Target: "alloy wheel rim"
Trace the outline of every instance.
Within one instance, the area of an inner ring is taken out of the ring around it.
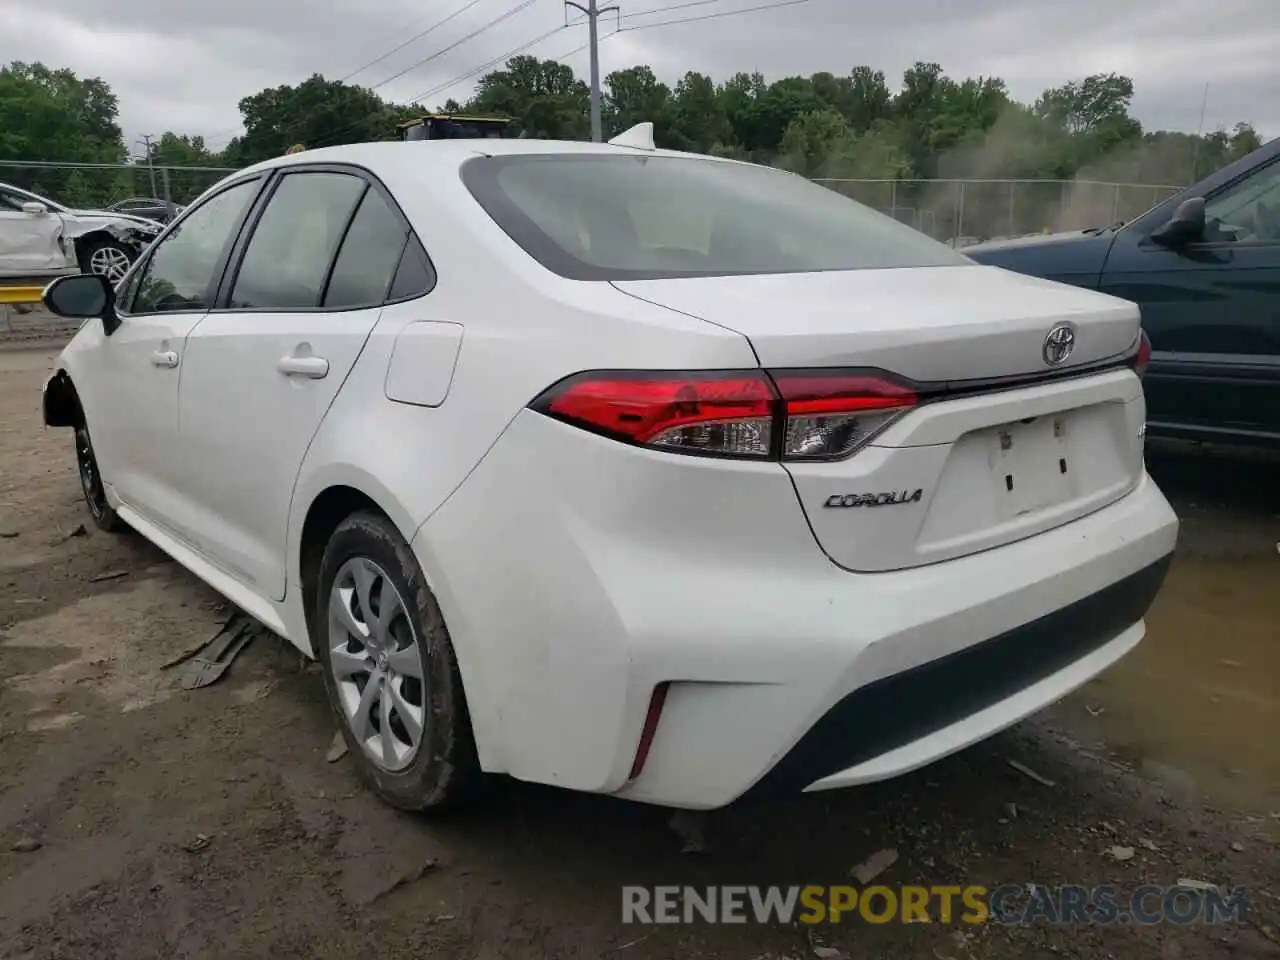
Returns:
[[[86,429],[80,428],[75,431],[77,460],[82,488],[88,507],[95,518],[101,517],[105,501],[105,494],[96,466],[96,462]]]
[[[390,773],[402,770],[414,761],[423,739],[428,688],[418,636],[404,600],[384,570],[367,557],[355,557],[345,562],[339,569],[330,590],[328,639],[330,669],[346,724],[371,761]]]
[[[122,279],[130,264],[129,259],[123,251],[114,247],[101,247],[93,252],[90,257],[90,266],[91,272],[105,277],[113,282]]]

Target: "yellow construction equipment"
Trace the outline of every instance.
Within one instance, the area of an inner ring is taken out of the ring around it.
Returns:
[[[449,139],[503,138],[505,134],[510,118],[486,117],[441,113],[424,115],[398,125],[399,139],[407,141]]]

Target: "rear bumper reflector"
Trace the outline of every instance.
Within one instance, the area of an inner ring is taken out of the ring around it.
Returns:
[[[653,689],[637,749],[628,778],[629,781],[636,779],[642,771],[653,741],[665,702],[669,686],[669,682],[662,682]]]

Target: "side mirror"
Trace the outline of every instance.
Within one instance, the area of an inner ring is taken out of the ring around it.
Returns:
[[[1205,200],[1201,197],[1191,197],[1179,204],[1172,216],[1167,222],[1154,230],[1149,236],[1152,241],[1171,248],[1176,248],[1199,239],[1203,236],[1206,224],[1205,213]]]
[[[48,213],[48,208],[42,203],[34,201],[29,201],[22,204],[22,209],[24,213],[33,216],[40,216]]]
[[[110,336],[121,323],[114,309],[114,289],[106,278],[93,274],[80,274],[57,278],[46,287],[42,297],[43,305],[55,315],[66,318],[83,320],[97,317],[102,319],[105,333]]]

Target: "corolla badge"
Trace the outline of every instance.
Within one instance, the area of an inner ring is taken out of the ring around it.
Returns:
[[[1070,326],[1065,324],[1060,324],[1051,329],[1046,336],[1042,350],[1043,359],[1047,365],[1054,366],[1061,364],[1070,356],[1074,348],[1076,338],[1074,329]]]

